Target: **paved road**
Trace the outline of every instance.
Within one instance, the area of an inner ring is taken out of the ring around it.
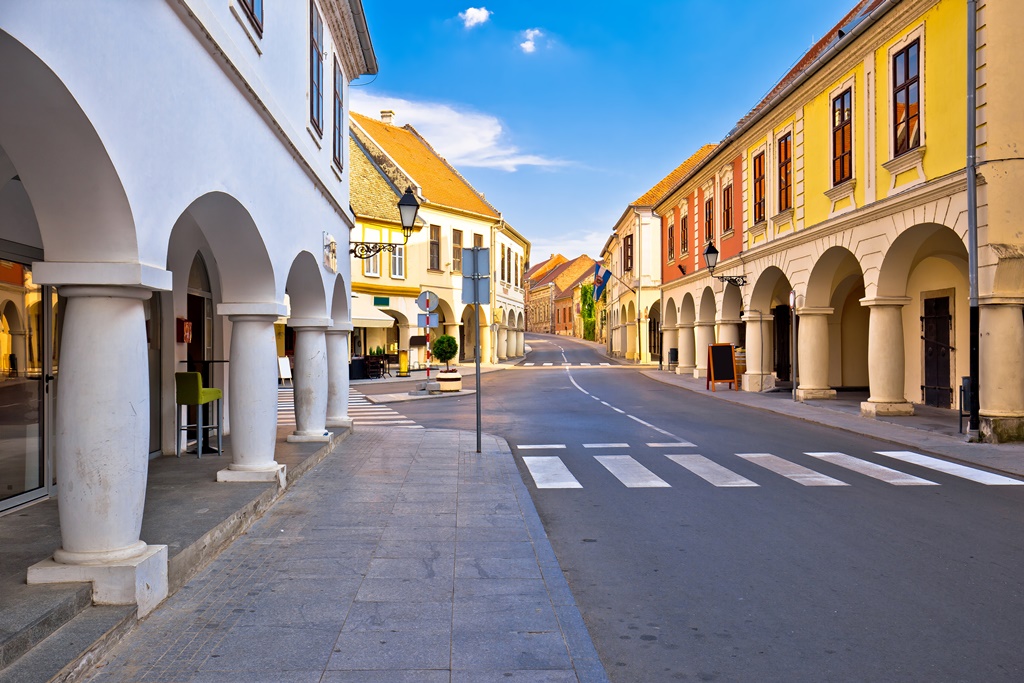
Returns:
[[[610,677],[615,681],[1023,681],[1024,543],[1024,485],[963,470],[951,472],[927,453],[717,401],[651,381],[630,368],[599,366],[605,360],[594,347],[563,338],[528,336],[530,365],[483,376],[484,430],[507,438]],[[474,398],[403,403],[402,412],[419,425],[475,428]]]

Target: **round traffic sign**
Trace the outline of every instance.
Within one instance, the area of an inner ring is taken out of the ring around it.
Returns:
[[[439,297],[434,293],[428,290],[424,290],[415,301],[421,310],[429,313],[433,311],[438,307],[439,301]]]

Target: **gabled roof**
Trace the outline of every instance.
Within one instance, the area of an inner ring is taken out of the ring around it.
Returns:
[[[709,156],[718,146],[714,144],[705,144],[695,153],[671,172],[643,195],[633,202],[631,206],[644,207],[653,207],[681,180]]]
[[[473,213],[495,219],[499,218],[498,212],[443,158],[438,154],[411,125],[399,127],[385,123],[351,111],[351,121],[377,144],[384,153],[407,174],[420,189],[422,196],[428,203]]]
[[[560,276],[568,272],[576,272],[582,265],[583,269],[581,273],[591,270],[596,262],[587,255],[582,255],[559,265],[548,273],[538,282],[533,285],[535,287],[543,287],[549,284],[553,285],[555,290],[556,295],[561,294],[565,289],[559,287],[557,282]],[[572,283],[566,283],[567,287]]]
[[[549,258],[529,268],[526,274],[526,279],[532,282],[536,278],[538,283],[543,276],[558,265],[567,261],[565,257],[560,254],[554,254]]]
[[[402,195],[366,154],[364,148],[350,135],[348,142],[349,148],[350,204],[356,217],[362,219],[366,218],[401,224],[397,203]]]

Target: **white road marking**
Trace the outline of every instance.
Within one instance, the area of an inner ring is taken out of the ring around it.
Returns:
[[[737,474],[701,455],[695,454],[666,454],[666,457],[717,487],[758,487],[758,484]]]
[[[636,488],[671,487],[668,483],[661,479],[630,456],[594,456],[597,460],[627,487]]]
[[[548,367],[553,365],[553,363],[549,362],[545,362],[547,363],[543,363],[544,368],[545,367]]]
[[[608,363],[600,363],[601,366],[609,366],[612,364]]]
[[[630,444],[626,443],[607,443],[603,444],[583,444],[584,449],[614,448],[628,448]]]
[[[575,478],[561,460],[555,456],[547,456],[545,457],[524,457],[523,460],[533,478],[538,489],[549,489],[582,488],[582,486]]]
[[[838,452],[809,452],[805,454],[893,485],[900,486],[939,485],[938,483],[898,471],[878,464],[863,460]]]
[[[527,367],[536,365],[534,364],[536,363],[530,362],[522,364]]]
[[[750,453],[744,454],[738,453],[736,455],[798,483],[804,486],[849,486],[845,482],[832,478],[771,454],[765,453]]]
[[[668,443],[647,443],[646,445],[651,448],[685,448],[696,447],[694,443],[683,441]]]
[[[986,471],[973,468],[908,451],[876,451],[878,454],[955,476],[986,485],[1002,485],[1013,486],[1024,485],[1024,481],[1014,479]]]
[[[566,444],[523,444],[516,447],[520,450],[535,450],[558,449],[566,449]]]
[[[382,421],[374,420],[354,420],[354,424],[361,426],[402,426],[406,425],[411,426],[416,423],[412,420],[405,419],[405,420]]]
[[[580,366],[589,366],[592,364],[590,363],[584,363],[582,362],[581,361]]]

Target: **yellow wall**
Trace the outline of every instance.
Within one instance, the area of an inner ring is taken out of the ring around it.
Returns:
[[[880,165],[889,159],[892,130],[892,114],[890,107],[889,49],[924,23],[925,29],[923,43],[924,64],[923,79],[924,144],[926,148],[923,166],[927,180],[934,179],[964,168],[966,164],[966,11],[962,2],[941,0],[937,5],[912,22],[891,40],[880,46],[875,52],[875,67],[877,90],[876,158],[878,162],[878,199],[884,198],[888,194],[892,176]]]

